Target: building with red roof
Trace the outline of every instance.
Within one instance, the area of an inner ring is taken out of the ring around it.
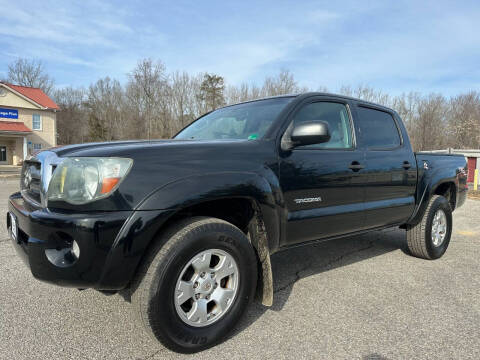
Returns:
[[[56,113],[59,109],[58,105],[47,95],[39,88],[29,87],[0,82],[0,164],[19,165],[30,154],[42,149],[56,146]]]

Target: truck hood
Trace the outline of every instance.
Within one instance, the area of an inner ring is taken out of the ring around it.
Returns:
[[[94,202],[83,207],[77,206],[73,207],[76,211],[103,210],[134,210],[146,197],[167,184],[176,183],[182,179],[210,174],[231,173],[258,173],[264,171],[266,164],[276,163],[276,156],[273,140],[216,140],[212,141],[198,140],[173,140],[139,141],[124,141],[80,144],[54,148],[38,153],[35,157],[40,160],[52,156],[56,158],[56,164],[64,157],[121,157],[133,159],[133,166],[113,196]]]
[[[81,156],[74,154],[81,153],[90,152],[98,150],[103,152],[105,150],[115,152],[115,150],[124,150],[127,148],[132,148],[155,145],[159,146],[171,143],[181,144],[180,143],[190,144],[194,141],[182,140],[168,139],[166,140],[127,140],[121,141],[99,142],[86,143],[61,146],[49,149],[48,150],[56,153],[60,157]]]

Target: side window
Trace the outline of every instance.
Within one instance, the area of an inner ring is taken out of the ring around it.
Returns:
[[[32,125],[33,130],[42,130],[42,125],[41,116],[38,114],[33,114]]]
[[[400,146],[401,141],[398,129],[393,118],[389,113],[382,111],[364,107],[358,107],[359,125],[363,139],[368,148],[385,149],[391,149]]]
[[[349,113],[345,104],[330,102],[315,102],[306,105],[299,110],[295,115],[293,121],[295,125],[304,122],[318,120],[328,123],[331,137],[329,141],[325,143],[303,146],[302,148],[335,149],[347,149],[352,148],[352,135],[350,123]]]

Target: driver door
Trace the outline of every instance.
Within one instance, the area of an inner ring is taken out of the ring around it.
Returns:
[[[365,171],[361,168],[365,162],[365,150],[357,148],[355,130],[348,103],[335,100],[315,100],[305,104],[294,114],[291,120],[293,124],[290,128],[302,122],[320,120],[327,123],[331,137],[329,141],[325,143],[296,147],[280,156],[280,183],[284,196],[285,205],[287,212],[287,222],[282,239],[283,245],[287,245],[336,236],[361,230],[364,225],[364,203],[366,178]],[[288,132],[283,136],[288,136]]]

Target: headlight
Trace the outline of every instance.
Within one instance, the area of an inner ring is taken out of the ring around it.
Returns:
[[[66,158],[56,169],[49,184],[48,193],[48,201],[64,201],[73,204],[85,204],[108,196],[117,188],[132,166],[133,160],[124,158],[104,158],[85,157],[81,158]]]

